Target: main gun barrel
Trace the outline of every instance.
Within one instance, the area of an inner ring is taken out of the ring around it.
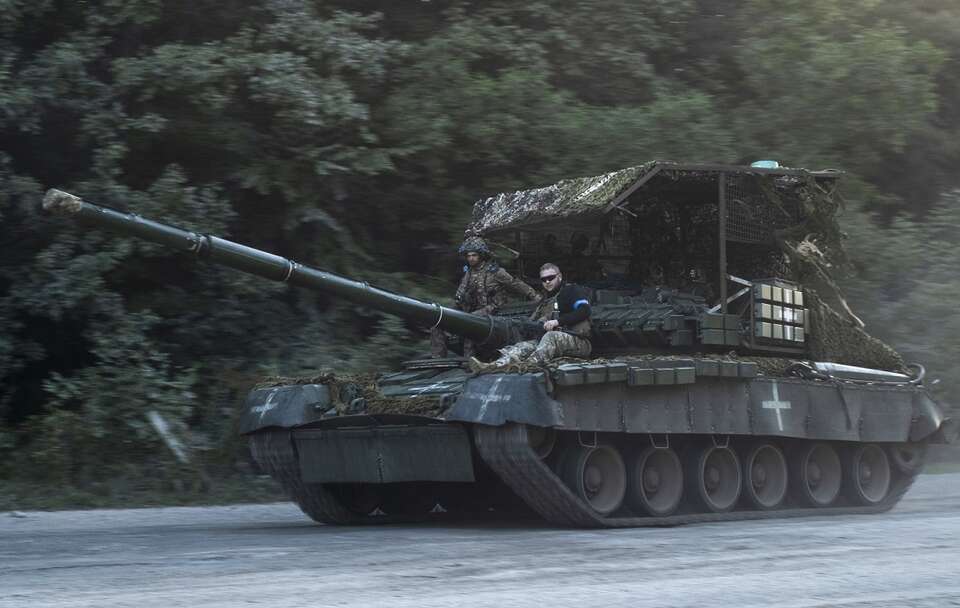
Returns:
[[[44,197],[42,207],[47,212],[72,216],[79,220],[123,235],[137,237],[179,251],[190,252],[216,263],[265,278],[327,293],[398,316],[424,326],[440,328],[495,348],[516,340],[518,336],[517,324],[493,317],[476,315],[397,294],[304,265],[283,257],[211,235],[185,230],[147,219],[135,214],[122,212],[87,202],[76,196],[51,188]]]

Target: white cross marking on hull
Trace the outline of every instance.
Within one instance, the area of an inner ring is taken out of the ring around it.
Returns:
[[[499,386],[503,379],[503,377],[501,376],[496,379],[488,392],[482,397],[483,401],[477,417],[482,419],[486,412],[489,403],[502,401],[506,402],[512,399],[512,394],[497,394]]]
[[[277,405],[273,400],[279,389],[273,389],[269,394],[266,402],[259,406],[251,407],[251,413],[258,413],[261,421],[267,412],[275,408]]]
[[[774,409],[776,412],[778,427],[780,431],[784,430],[781,410],[787,409],[791,409],[791,401],[780,401],[779,392],[777,381],[772,382],[773,399],[761,402],[764,409]]]
[[[416,391],[416,395],[421,395],[426,392],[438,388],[443,387],[446,383],[445,379],[437,382],[424,387]]]

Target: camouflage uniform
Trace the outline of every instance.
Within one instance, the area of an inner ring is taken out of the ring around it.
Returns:
[[[561,356],[588,357],[593,349],[589,340],[591,329],[589,317],[568,327],[547,332],[538,340],[527,340],[500,349],[501,356],[489,366],[498,367],[525,360],[541,364]],[[531,320],[542,322],[552,319],[557,319],[561,314],[558,300],[565,288],[570,291],[563,295],[573,297],[584,302],[582,289],[572,284],[566,284],[553,294],[544,296],[531,316]]]
[[[454,307],[460,310],[479,315],[495,315],[508,300],[508,292],[530,300],[536,300],[539,296],[534,289],[522,281],[513,277],[493,260],[485,259],[474,268],[464,265],[464,272],[455,295]],[[434,357],[447,357],[446,333],[435,327],[431,332],[431,346]],[[460,253],[476,252],[488,258],[490,253],[482,239],[478,237],[469,237],[460,248]],[[464,339],[464,356],[471,356],[475,351],[474,342]]]
[[[465,267],[465,273],[461,280],[455,295],[455,308],[476,314],[489,315],[496,314],[507,301],[509,292],[530,300],[538,300],[538,294],[534,289],[522,281],[513,277],[505,270],[499,267],[496,262],[484,261],[473,269]]]

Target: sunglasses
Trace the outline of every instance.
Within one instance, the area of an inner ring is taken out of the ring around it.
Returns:
[[[551,275],[541,276],[540,279],[543,283],[546,283],[551,281],[555,279],[557,277],[556,273]]]

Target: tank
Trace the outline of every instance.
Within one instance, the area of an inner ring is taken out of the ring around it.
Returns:
[[[842,262],[841,236],[835,220],[838,172],[656,161],[596,177],[567,180],[548,187],[503,194],[476,202],[468,233],[482,235],[508,254],[513,275],[530,278],[544,261],[558,264],[566,279],[591,290],[593,354],[590,359],[559,359],[543,365],[521,364],[475,372],[463,357],[407,361],[403,369],[364,375],[325,373],[312,378],[270,379],[253,388],[243,406],[241,429],[258,464],[280,482],[307,515],[326,524],[364,524],[486,513],[531,514],[558,525],[578,527],[654,526],[738,519],[884,512],[898,502],[922,468],[928,444],[954,441],[957,425],[924,389],[922,367],[906,365],[895,351],[866,333],[830,276],[833,267]],[[501,346],[542,335],[542,325],[529,320],[532,304],[510,304],[497,316],[479,316],[380,289],[210,235],[186,231],[50,190],[43,200],[44,210],[72,216],[87,224],[147,240],[267,279],[317,290],[476,342],[481,358],[491,360]]]

